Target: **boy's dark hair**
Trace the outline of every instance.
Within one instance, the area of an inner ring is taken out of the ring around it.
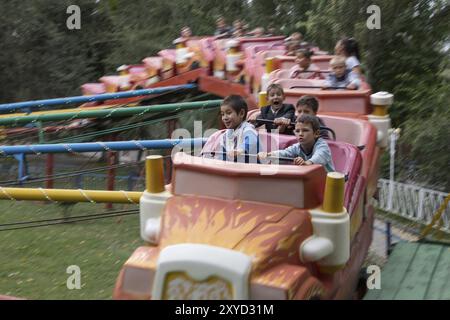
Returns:
[[[315,97],[306,95],[300,98],[297,103],[296,106],[303,105],[305,105],[311,108],[315,114],[318,112],[318,101]]]
[[[269,85],[266,90],[267,95],[272,90],[280,90],[284,96],[284,92],[283,88],[280,84],[276,83],[273,83]]]
[[[241,96],[237,95],[230,95],[226,97],[225,97],[222,103],[222,105],[226,105],[231,107],[238,115],[241,110],[244,110],[244,119],[246,118],[248,110],[248,107],[246,102]]]
[[[359,49],[357,41],[353,38],[343,38],[342,37],[341,42],[344,48],[344,50],[348,56],[355,56],[358,60],[362,60],[360,58]]]
[[[311,58],[313,54],[313,52],[307,49],[299,49],[296,51],[296,55],[302,54],[305,58],[310,59],[311,59]]]
[[[303,115],[297,119],[295,123],[311,124],[311,126],[314,132],[320,130],[320,123],[317,117],[312,115]]]

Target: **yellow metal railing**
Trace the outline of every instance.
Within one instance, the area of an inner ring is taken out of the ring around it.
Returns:
[[[138,204],[141,196],[143,192],[119,191],[87,190],[77,189],[54,189],[32,188],[8,188],[0,187],[0,199],[19,200],[49,201],[60,202],[80,202],[103,203],[131,203]]]
[[[425,238],[431,231],[436,223],[436,222],[441,221],[442,214],[443,214],[450,200],[450,193],[449,193],[442,204],[441,205],[434,215],[431,222],[425,227],[421,233],[421,238]]]

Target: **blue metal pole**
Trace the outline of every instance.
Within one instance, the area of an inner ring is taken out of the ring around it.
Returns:
[[[155,149],[171,149],[176,146],[180,148],[188,148],[201,147],[206,142],[207,138],[197,138],[193,139],[175,139],[153,140],[120,141],[108,142],[75,143],[61,144],[45,144],[29,145],[7,146],[0,146],[0,155],[30,154],[53,153],[78,153],[87,152],[110,151],[144,150]]]
[[[193,89],[198,86],[194,84],[187,84],[183,85],[179,85],[162,87],[157,88],[128,91],[86,96],[78,96],[52,99],[38,100],[4,104],[0,104],[0,113],[8,112],[20,109],[28,108],[32,107],[37,108],[45,106],[64,105],[79,103],[84,103],[98,101],[110,100],[140,96],[164,93],[172,90]]]

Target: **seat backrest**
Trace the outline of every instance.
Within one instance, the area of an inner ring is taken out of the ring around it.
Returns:
[[[275,46],[276,45],[283,45],[284,36],[275,36],[273,37],[264,37],[258,38],[244,37],[239,39],[241,48],[243,50],[250,46],[261,45]]]
[[[226,46],[226,42],[230,39],[217,39],[212,42],[212,44],[214,51],[214,62],[221,66],[225,64],[226,58],[226,53],[227,49]]]
[[[164,59],[160,56],[154,56],[152,57],[147,57],[142,60],[142,61],[147,68],[157,70],[161,69],[162,65],[162,60]]]
[[[263,51],[256,53],[256,55],[254,65],[254,74],[259,80],[265,72],[266,60],[268,58],[275,57],[285,52],[285,50],[278,50],[272,49],[274,50],[269,50]]]
[[[294,56],[278,55],[277,57],[276,55],[277,64],[279,69],[289,69],[295,65],[296,63],[295,64],[296,57]]]
[[[311,88],[296,88],[292,89],[284,89],[285,95],[285,103],[290,103],[295,105],[300,98],[305,95],[311,95],[316,97],[319,102],[319,112],[328,112],[351,113],[363,115],[367,115],[371,112],[370,99],[371,89],[347,90],[323,90]],[[303,80],[301,79],[282,79],[274,81],[284,81],[284,88],[296,85],[293,81],[289,83],[285,80]],[[320,80],[306,80],[309,81],[322,81]]]
[[[106,92],[106,87],[104,83],[86,83],[81,86],[81,90],[83,95],[88,95],[101,94]]]
[[[269,77],[269,81],[272,81],[280,79],[290,79],[290,75],[291,73],[290,69],[278,69],[270,73]]]
[[[303,87],[307,88],[311,90],[321,90],[321,88],[324,84],[325,82],[324,80],[316,79],[294,79],[284,78],[282,79],[276,79],[272,81],[275,83],[280,84],[283,88],[285,90],[291,89],[294,87]]]
[[[347,175],[347,181],[345,185],[344,200],[344,206],[348,209],[351,199],[353,190],[357,181],[359,174],[360,176],[362,165],[362,158],[361,153],[356,146],[343,142],[337,141],[333,141],[327,140],[331,152],[335,170],[344,174]]]
[[[284,52],[285,52],[286,48],[284,44],[280,44],[274,43],[273,44],[267,45],[268,44],[260,45],[255,45],[250,48],[252,48],[252,52],[255,54],[262,51],[273,50],[280,50]]]
[[[137,65],[135,66],[131,66],[128,70],[128,72],[132,75],[140,74],[146,71],[146,66],[144,65]]]
[[[247,114],[247,121],[250,120],[255,120],[256,118],[260,113],[260,109],[252,109],[254,110],[249,110]]]
[[[368,130],[370,130],[370,126],[367,122],[362,120],[349,118],[339,117],[327,115],[320,115],[321,120],[322,119],[326,126],[331,128],[336,132],[336,140],[352,144],[356,146],[365,145],[367,141]],[[319,113],[320,111],[320,105],[319,107]]]
[[[213,41],[214,39],[210,37],[206,38],[204,38],[199,40],[199,46],[202,53],[203,57],[206,61],[210,62],[214,60],[215,52]]]
[[[202,154],[204,154],[208,155],[212,152],[216,151],[218,149],[220,142],[220,140],[226,129],[222,129],[224,130],[220,130],[214,133],[210,136],[205,144],[202,149]]]
[[[346,174],[352,171],[354,165],[352,160],[356,158],[359,151],[356,147],[350,144],[344,143],[346,142],[334,141],[328,140],[327,142],[330,148],[334,164],[336,171],[341,172]]]

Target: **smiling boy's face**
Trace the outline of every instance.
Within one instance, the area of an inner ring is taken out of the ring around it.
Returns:
[[[283,103],[284,99],[284,95],[282,91],[276,88],[275,89],[271,89],[268,93],[268,101],[274,110],[276,110],[280,109]]]
[[[313,128],[311,123],[301,123],[297,122],[295,126],[295,128],[294,132],[300,144],[305,145],[313,145],[315,141],[320,135],[320,131],[314,132]]]
[[[230,106],[225,104],[221,106],[221,117],[224,124],[227,129],[235,129],[243,122],[244,118],[245,111],[244,110],[240,110],[239,114]]]

